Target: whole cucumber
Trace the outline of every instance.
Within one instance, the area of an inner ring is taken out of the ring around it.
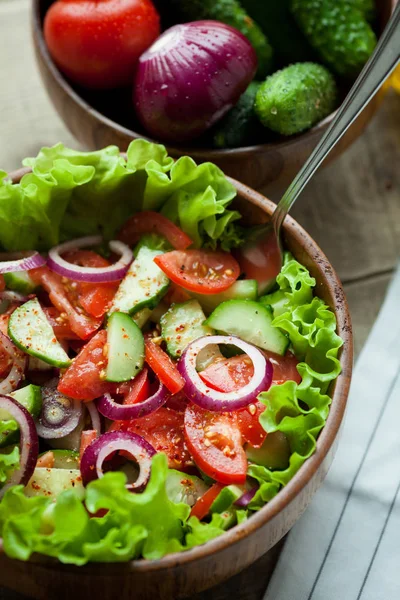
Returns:
[[[253,81],[242,95],[236,105],[219,121],[214,129],[213,136],[213,145],[217,148],[232,148],[242,146],[255,141],[257,126],[259,130],[258,121],[254,113],[254,103],[256,94],[261,83]]]
[[[256,95],[255,106],[255,111],[262,124],[274,131],[283,135],[292,135],[308,129],[332,112],[336,106],[337,90],[334,78],[326,68],[318,64],[305,62],[293,64],[271,75],[261,85]]]
[[[177,12],[178,16],[188,21],[207,19],[217,20],[229,25],[239,30],[242,34],[246,36],[253,46],[256,52],[258,60],[258,68],[257,75],[262,78],[272,71],[273,61],[273,50],[267,38],[261,30],[257,23],[255,23],[242,7],[238,0],[171,0],[171,3]]]
[[[318,53],[323,61],[339,75],[350,78],[355,78],[369,58],[376,46],[376,36],[359,8],[351,0],[292,0],[291,10],[299,26],[311,44]]]

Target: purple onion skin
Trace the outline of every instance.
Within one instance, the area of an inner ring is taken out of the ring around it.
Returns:
[[[259,488],[255,487],[250,490],[246,492],[236,500],[235,505],[236,506],[242,508],[246,508],[251,501],[255,495]]]
[[[140,418],[148,415],[154,412],[164,405],[170,396],[170,394],[165,386],[160,382],[158,390],[150,397],[139,403],[126,405],[115,403],[109,394],[107,394],[97,399],[96,406],[100,414],[111,420],[120,420],[122,421]]]
[[[221,118],[234,105],[253,79],[257,69],[257,57],[252,45],[239,31],[225,24],[215,21],[198,21],[172,26],[140,57],[137,69],[133,95],[135,108],[139,119],[147,131],[156,138],[168,142],[187,142],[202,134]]]

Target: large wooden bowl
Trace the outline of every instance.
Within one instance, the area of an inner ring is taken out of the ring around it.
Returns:
[[[338,435],[345,409],[351,377],[353,352],[351,321],[342,286],[333,268],[318,246],[296,221],[288,216],[284,226],[285,245],[301,263],[308,268],[317,281],[316,292],[333,310],[337,319],[337,330],[344,342],[340,356],[342,372],[330,390],[332,403],[327,423],[318,439],[316,452],[302,467],[286,487],[282,489],[274,499],[247,521],[206,544],[183,553],[169,555],[156,561],[138,560],[123,564],[91,564],[83,567],[65,566],[52,559],[36,556],[26,563],[8,559],[0,549],[0,586],[5,586],[38,599],[70,600],[74,598],[98,598],[102,600],[129,600],[176,600],[220,583],[248,566],[269,550],[288,532],[306,508],[326,475],[336,450]],[[247,225],[267,221],[275,206],[271,201],[233,179],[238,192],[236,206],[242,213]],[[10,175],[16,183],[27,168]]]
[[[73,135],[88,149],[98,149],[113,143],[125,151],[132,139],[143,137],[145,133],[136,131],[135,123],[129,116],[134,113],[130,100],[130,92],[92,93],[74,87],[60,72],[51,59],[43,38],[42,23],[45,12],[53,0],[32,0],[32,23],[34,47],[41,75],[49,95],[59,114]],[[210,160],[220,166],[227,175],[238,177],[246,184],[271,196],[279,193],[284,190],[310,154],[333,118],[332,114],[319,124],[305,133],[275,142],[234,149],[221,150],[174,147],[167,146],[169,154],[174,157],[189,154],[198,162]],[[332,152],[329,161],[341,154],[361,133],[373,115],[380,101],[381,94],[378,94],[364,110]],[[379,9],[378,22],[379,31],[383,29],[389,17],[393,0],[376,0]],[[125,126],[117,121],[122,117],[121,122],[125,122]]]

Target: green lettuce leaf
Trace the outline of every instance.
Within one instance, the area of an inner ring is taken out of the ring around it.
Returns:
[[[96,152],[82,152],[71,150],[60,143],[50,148],[42,148],[37,157],[25,159],[23,164],[32,168],[32,172],[23,176],[19,184],[12,184],[0,171],[0,246],[7,250],[21,250],[30,249],[47,250],[60,241],[99,233],[110,240],[130,215],[140,210],[157,210],[167,215],[192,237],[195,247],[215,247],[218,242],[225,251],[243,242],[242,230],[236,223],[241,214],[227,208],[237,192],[218,167],[210,163],[198,165],[188,157],[181,157],[176,162],[168,156],[165,147],[142,140],[134,140],[128,148],[127,157],[122,156],[115,145]]]
[[[337,357],[343,340],[336,334],[336,320],[332,311],[318,298],[313,296],[315,281],[309,274],[306,268],[295,260],[287,252],[281,273],[277,278],[278,290],[262,298],[262,302],[272,306],[274,313],[273,326],[277,327],[288,334],[292,348],[300,362],[297,368],[302,380],[300,384],[290,381],[280,385],[274,385],[268,391],[259,395],[258,399],[265,404],[266,410],[260,415],[260,422],[265,430],[269,433],[280,431],[285,434],[289,442],[291,453],[289,464],[286,470],[272,470],[260,465],[250,464],[248,474],[259,482],[260,487],[250,504],[251,510],[257,510],[274,497],[282,486],[286,485],[303,464],[315,452],[317,436],[325,423],[329,412],[330,398],[326,393],[330,383],[340,374],[340,363]]]
[[[8,447],[0,450],[0,486],[5,483],[13,471],[19,467],[19,461],[20,455],[18,446]],[[11,421],[4,421],[0,422],[0,434],[17,430],[18,427],[15,421],[9,420]]]

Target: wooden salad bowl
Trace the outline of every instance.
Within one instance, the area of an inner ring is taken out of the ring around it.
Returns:
[[[132,119],[133,109],[129,92],[92,93],[73,86],[57,68],[51,58],[44,40],[42,27],[43,19],[47,9],[54,0],[32,0],[32,27],[35,52],[41,75],[49,96],[63,121],[74,136],[86,148],[95,150],[113,144],[125,151],[133,139],[147,137],[142,131],[135,131],[136,125]],[[314,148],[332,120],[334,112],[307,132],[271,143],[267,143],[232,149],[219,150],[190,147],[167,147],[169,155],[176,157],[189,154],[197,162],[211,161],[215,163],[229,176],[239,177],[245,184],[274,197],[285,189]],[[331,153],[328,160],[332,160],[343,152],[362,132],[374,114],[384,93],[379,93],[370,102]],[[378,30],[382,31],[389,18],[395,0],[376,0],[378,11]],[[115,114],[118,120],[121,116],[124,125],[113,119]]]
[[[135,560],[127,563],[111,564],[91,564],[80,567],[64,565],[53,559],[36,555],[27,563],[7,558],[0,547],[0,584],[39,600],[99,597],[103,600],[129,600],[177,600],[213,586],[229,578],[250,565],[269,550],[287,533],[307,507],[326,475],[335,453],[349,390],[352,369],[353,353],[352,331],[349,311],[341,283],[333,268],[318,246],[294,219],[287,217],[283,229],[285,245],[301,263],[307,267],[317,282],[316,292],[336,314],[337,330],[344,342],[340,355],[342,371],[330,390],[332,404],[326,424],[318,439],[316,451],[305,463],[285,488],[263,508],[246,521],[206,544],[184,552],[169,555],[159,560]],[[233,204],[242,213],[245,223],[250,225],[267,221],[275,207],[274,203],[238,181],[231,180],[239,193]],[[15,183],[30,169],[22,169],[9,175]],[[265,565],[274,560],[270,553]]]

